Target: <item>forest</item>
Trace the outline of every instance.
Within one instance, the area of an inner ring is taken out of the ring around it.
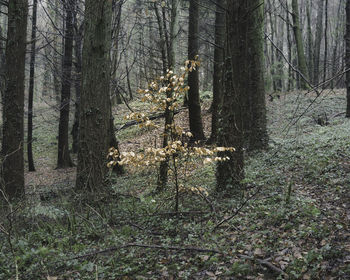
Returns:
[[[0,0],[0,127],[0,280],[127,279],[350,279],[350,0]]]

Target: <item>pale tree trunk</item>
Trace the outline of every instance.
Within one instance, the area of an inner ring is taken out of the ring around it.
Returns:
[[[82,89],[80,103],[80,121],[79,144],[76,189],[80,190],[95,191],[100,189],[105,183],[105,177],[107,173],[106,158],[109,146],[109,141],[108,132],[110,128],[110,80],[111,68],[110,59],[111,33],[112,1],[105,1],[85,0],[85,17],[84,38],[82,60]]]
[[[306,80],[308,78],[306,60],[304,51],[304,47],[301,29],[300,27],[299,10],[298,0],[292,0],[292,12],[293,24],[293,28],[295,39],[297,50],[298,62],[298,66],[299,70]],[[301,82],[300,83],[302,89],[308,89],[309,87],[307,82],[301,77],[300,78]]]
[[[325,21],[324,38],[325,46],[324,50],[324,54],[323,77],[323,82],[324,84],[325,82],[327,77],[328,63],[328,0],[325,0]],[[323,88],[326,88],[328,86],[325,83],[323,86]]]
[[[314,52],[314,65],[313,82],[316,86],[319,82],[319,75],[320,55],[321,45],[323,30],[323,14],[324,0],[319,0],[318,12],[317,16],[316,31],[315,39]]]
[[[306,8],[307,24],[307,37],[308,61],[308,75],[309,77],[313,77],[314,63],[314,56],[313,51],[314,51],[312,31],[311,24],[311,12],[310,14],[311,6],[311,0],[309,0],[308,5]]]
[[[32,148],[33,136],[32,138],[33,132],[33,107],[34,85],[35,64],[36,52],[36,33],[37,11],[37,0],[33,0],[32,17],[32,32],[31,37],[32,41],[31,44],[30,67],[29,87],[28,98],[28,106],[27,139],[27,147],[28,165],[29,171],[35,171]]]
[[[202,122],[200,101],[199,94],[199,73],[198,69],[191,71],[188,75],[188,86],[190,87],[188,93],[188,100],[189,116],[190,130],[193,136],[192,139],[194,141],[203,140],[205,139]],[[195,60],[199,53],[198,29],[199,13],[199,7],[196,0],[190,0],[189,13],[189,21],[188,44],[188,60]]]
[[[27,29],[28,0],[12,0],[8,2],[8,29],[7,33],[5,73],[6,78],[6,82],[3,101],[3,130],[2,153],[2,172],[3,190],[6,196],[10,199],[16,198],[24,196],[25,191],[24,186],[24,157],[23,153],[24,131],[24,91],[26,41]]]

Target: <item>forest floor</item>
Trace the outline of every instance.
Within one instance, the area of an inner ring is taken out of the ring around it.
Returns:
[[[6,206],[0,211],[0,279],[254,279],[350,279],[350,120],[344,119],[345,103],[345,90],[332,91],[326,90],[318,97],[311,93],[307,94],[297,92],[275,95],[272,101],[268,98],[268,125],[270,138],[269,149],[262,152],[246,155],[246,176],[243,189],[224,195],[215,193],[215,164],[204,165],[198,160],[193,167],[179,175],[187,189],[200,187],[209,192],[208,196],[199,195],[196,191],[181,192],[179,214],[174,213],[174,190],[172,180],[164,192],[156,193],[157,168],[137,169],[127,166],[125,174],[118,177],[111,174],[110,187],[93,194],[83,194],[73,192],[75,169],[55,170],[57,143],[57,114],[53,114],[50,105],[41,103],[36,112],[34,136],[34,154],[37,171],[33,173],[26,173],[27,200],[10,207]],[[143,129],[133,126],[118,132],[121,150],[139,152],[160,142],[161,128],[152,130]],[[210,131],[209,94],[202,93],[204,125],[208,137]],[[115,109],[117,127],[126,122],[121,116],[129,112],[125,105],[118,105]],[[187,128],[187,111],[177,114],[178,123]],[[139,101],[130,102],[130,107],[135,110],[146,109]]]

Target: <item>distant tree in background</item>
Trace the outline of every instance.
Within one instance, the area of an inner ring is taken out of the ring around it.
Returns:
[[[346,82],[347,96],[346,115],[347,118],[350,118],[350,70],[349,72],[350,66],[350,0],[346,0],[346,32],[345,36],[346,46],[345,61],[346,69],[348,70],[346,74]]]

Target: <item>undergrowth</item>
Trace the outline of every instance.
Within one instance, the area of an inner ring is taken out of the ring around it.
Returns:
[[[182,193],[180,197],[180,209],[178,213],[174,212],[174,193],[170,190],[159,194],[155,192],[157,177],[156,171],[127,169],[126,174],[120,177],[111,177],[109,188],[92,195],[74,193],[71,187],[46,188],[36,197],[10,207],[4,205],[1,212],[0,233],[0,279],[48,279],[288,279],[349,279],[350,271],[349,199],[350,173],[350,123],[341,115],[330,118],[344,109],[345,100],[343,95],[330,95],[323,100],[323,110],[330,116],[328,126],[316,125],[313,116],[317,107],[313,108],[300,118],[299,127],[286,128],[296,107],[296,94],[291,94],[269,104],[269,129],[271,138],[269,151],[247,155],[245,189],[232,198],[215,193],[215,165],[203,165],[198,161],[199,168],[193,170],[189,184],[199,185],[207,190],[210,195],[205,199],[193,193]],[[123,141],[132,141],[140,136],[125,131]],[[305,108],[309,101],[304,99],[300,105]]]

